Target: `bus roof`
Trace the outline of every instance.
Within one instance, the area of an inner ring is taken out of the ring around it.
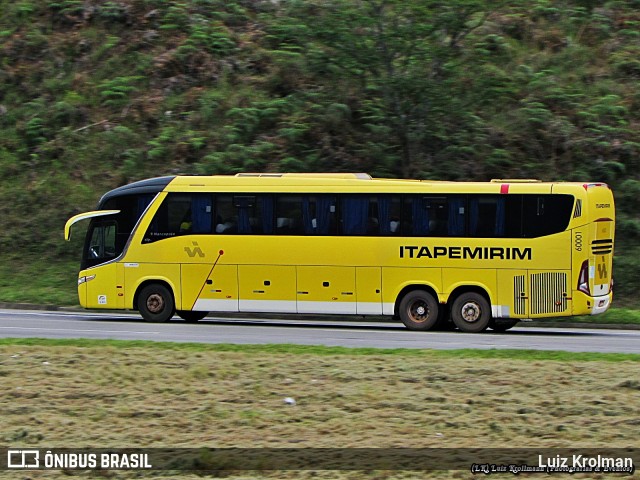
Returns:
[[[529,179],[496,179],[485,182],[469,182],[401,179],[373,178],[367,174],[357,173],[266,173],[248,173],[239,175],[187,176],[165,177],[159,180],[171,179],[166,184],[166,191],[204,191],[217,190],[230,192],[251,190],[267,192],[274,191],[319,191],[326,192],[355,191],[365,193],[373,192],[454,193],[484,193],[488,194],[503,193],[554,193],[554,187],[562,186],[563,193],[574,189],[584,191],[593,186],[608,186],[602,183],[566,182],[545,182]],[[119,188],[134,187],[136,184]]]
[[[143,180],[124,185],[114,189],[104,194],[100,200],[98,205],[103,205],[108,200],[114,197],[118,197],[126,195],[153,194],[157,194],[165,189],[169,183],[177,177],[175,176],[165,176],[163,177],[157,177]]]

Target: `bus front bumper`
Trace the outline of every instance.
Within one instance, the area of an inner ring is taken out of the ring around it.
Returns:
[[[597,315],[603,313],[610,307],[612,299],[612,293],[609,294],[592,298],[594,305],[591,312],[591,315]]]

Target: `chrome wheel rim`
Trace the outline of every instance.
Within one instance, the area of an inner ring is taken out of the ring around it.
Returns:
[[[462,307],[461,311],[461,315],[464,320],[469,323],[473,323],[479,320],[482,314],[482,310],[478,304],[474,302],[466,302]]]

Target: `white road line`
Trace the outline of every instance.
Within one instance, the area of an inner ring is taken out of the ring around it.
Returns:
[[[16,326],[0,326],[0,329],[21,330],[51,331],[54,332],[71,332],[78,333],[82,332],[89,333],[112,333],[135,334],[147,334],[158,335],[163,332],[145,331],[121,330],[84,329],[55,328],[24,327]]]

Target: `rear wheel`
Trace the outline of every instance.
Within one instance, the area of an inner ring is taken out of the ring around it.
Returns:
[[[473,292],[466,292],[458,296],[453,303],[452,308],[452,319],[458,329],[464,332],[475,333],[484,331],[488,326],[491,319],[491,312],[489,303],[483,295]]]
[[[173,296],[170,290],[162,284],[151,284],[144,287],[140,292],[138,299],[138,309],[143,318],[148,322],[152,322],[156,323],[165,322],[173,316],[175,311],[175,305]]]
[[[197,311],[189,311],[177,310],[177,315],[185,321],[190,323],[199,321],[206,317],[209,312]]]
[[[406,327],[412,330],[428,330],[434,327],[438,320],[438,304],[431,294],[422,290],[415,290],[406,294],[400,303],[399,310],[400,319]]]
[[[504,332],[514,327],[514,326],[520,322],[517,320],[513,320],[499,321],[495,320],[488,326],[495,332]]]

